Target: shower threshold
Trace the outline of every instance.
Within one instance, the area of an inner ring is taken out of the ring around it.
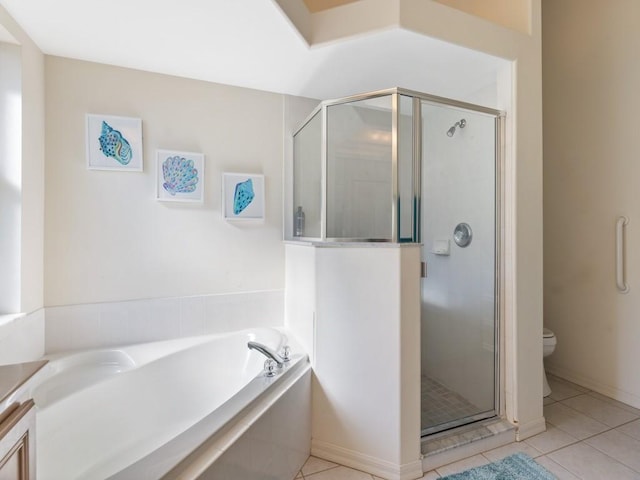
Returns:
[[[433,437],[439,433],[448,433],[448,431],[475,424],[476,422],[480,422],[484,420],[489,420],[497,418],[493,410],[489,412],[483,413],[469,417],[455,419],[448,422],[445,422],[422,430],[422,437]]]
[[[421,450],[423,471],[428,471],[453,462],[515,441],[516,427],[501,417],[494,417],[423,437],[421,443]]]

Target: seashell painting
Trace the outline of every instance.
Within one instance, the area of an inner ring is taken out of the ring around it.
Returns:
[[[252,179],[247,179],[246,181],[238,183],[235,188],[234,194],[233,207],[233,211],[235,215],[239,214],[249,206],[253,200],[255,196]]]
[[[224,219],[232,221],[258,220],[262,221],[265,217],[265,180],[264,175],[258,174],[234,173],[224,173],[222,178],[223,194],[223,198],[222,211]]]
[[[156,198],[162,201],[189,202],[204,203],[204,185],[205,181],[204,172],[204,155],[200,153],[183,152],[171,150],[156,150],[156,157],[157,172],[156,177]]]
[[[113,158],[122,165],[128,165],[132,158],[132,149],[128,141],[121,133],[110,126],[106,121],[102,121],[102,125],[101,134],[99,138],[100,149],[105,156]]]
[[[142,120],[138,118],[96,114],[86,114],[86,134],[85,139],[87,166],[88,170],[109,170],[139,172],[143,170]]]
[[[194,161],[178,155],[174,155],[165,159],[162,164],[162,170],[164,182],[162,186],[166,192],[173,196],[182,193],[191,193],[195,191],[199,183],[198,170],[194,166]]]

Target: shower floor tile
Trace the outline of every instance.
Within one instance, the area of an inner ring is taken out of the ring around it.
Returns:
[[[422,429],[432,428],[439,425],[443,425],[457,420],[475,415],[481,411],[478,407],[474,405],[462,396],[454,392],[435,380],[427,376],[422,376],[422,383],[421,421]]]

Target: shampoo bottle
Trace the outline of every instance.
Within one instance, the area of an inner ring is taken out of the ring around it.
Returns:
[[[305,214],[303,211],[301,206],[298,206],[296,211],[294,215],[294,236],[299,237],[304,236],[305,220]]]

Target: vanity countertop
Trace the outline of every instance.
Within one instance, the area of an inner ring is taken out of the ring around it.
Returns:
[[[0,405],[23,384],[43,367],[48,362],[45,360],[7,365],[0,366]]]

